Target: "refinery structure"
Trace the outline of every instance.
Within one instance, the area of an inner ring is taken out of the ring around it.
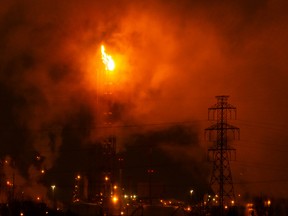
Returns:
[[[115,134],[115,126],[113,120],[114,81],[113,76],[117,69],[112,57],[106,53],[104,46],[102,44],[101,49],[102,60],[104,68],[99,75],[102,84],[101,89],[102,95],[97,95],[97,106],[100,107],[98,114],[100,133],[98,137],[100,145],[100,150],[103,163],[98,173],[79,173],[75,174],[75,183],[73,195],[73,208],[79,215],[83,214],[100,215],[110,216],[123,215],[176,215],[213,215],[217,216],[231,215],[248,216],[253,210],[253,206],[238,209],[238,200],[235,196],[232,178],[232,173],[229,162],[235,153],[235,149],[228,144],[229,131],[232,132],[233,137],[239,137],[239,128],[233,126],[228,123],[228,119],[232,118],[236,119],[236,107],[228,103],[228,96],[216,96],[217,103],[209,108],[208,120],[212,120],[216,123],[205,129],[208,139],[214,143],[208,153],[212,166],[212,170],[210,180],[211,193],[206,195],[199,201],[192,203],[188,199],[188,202],[162,198],[158,196],[154,197],[156,188],[152,186],[151,177],[155,171],[150,165],[147,169],[148,181],[144,188],[145,191],[142,196],[127,190],[122,184],[122,165],[124,158],[117,153],[117,138]],[[189,192],[192,197],[194,191],[192,188]]]
[[[114,103],[116,97],[114,89],[116,80],[114,76],[117,71],[117,67],[111,55],[107,53],[103,44],[100,49],[102,64],[103,68],[97,72],[97,96],[95,97],[97,113],[97,124],[95,128],[96,134],[96,154],[93,155],[97,160],[97,164],[93,164],[94,170],[87,167],[86,171],[81,170],[74,173],[74,179],[72,189],[71,205],[63,207],[57,196],[58,185],[51,184],[50,201],[45,209],[45,215],[62,215],[66,211],[73,215],[86,216],[116,216],[125,215],[130,216],[137,215],[145,216],[160,215],[174,215],[223,216],[234,215],[245,216],[254,215],[255,207],[253,203],[243,204],[235,193],[230,162],[235,156],[236,149],[232,147],[230,141],[235,138],[239,139],[239,128],[230,124],[227,120],[236,119],[236,107],[228,103],[228,96],[224,95],[220,96],[216,96],[217,103],[209,108],[208,120],[215,122],[211,126],[205,129],[205,135],[212,144],[208,149],[208,156],[211,166],[209,189],[203,197],[194,198],[198,188],[191,188],[187,191],[188,197],[186,200],[181,200],[165,197],[165,187],[161,183],[153,182],[154,174],[157,172],[151,163],[149,156],[144,159],[147,160],[146,175],[147,178],[137,185],[137,190],[124,187],[128,185],[123,179],[123,165],[125,158],[118,152],[115,120]],[[4,183],[5,191],[7,198],[7,202],[11,207],[16,199],[15,192],[14,173],[12,179]],[[23,210],[17,210],[16,213],[3,213],[4,211],[0,215],[30,215]],[[263,208],[263,212],[267,213],[272,202],[266,198]],[[43,159],[39,154],[36,161],[40,164]],[[50,136],[50,142],[56,142],[52,133]],[[4,160],[3,167],[12,161]],[[45,174],[45,169],[41,167],[41,173]],[[8,205],[1,208],[9,210]],[[41,208],[37,205],[32,208],[38,209]],[[42,203],[40,195],[37,200]],[[150,154],[152,151],[152,146],[150,150]]]

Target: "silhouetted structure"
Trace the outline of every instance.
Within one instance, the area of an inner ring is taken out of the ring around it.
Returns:
[[[231,159],[231,152],[235,152],[236,150],[228,145],[228,131],[232,131],[235,139],[235,133],[239,134],[239,128],[236,127],[227,123],[227,118],[231,119],[232,117],[236,118],[236,107],[235,107],[227,102],[229,96],[216,96],[217,100],[217,103],[208,109],[208,119],[212,120],[217,122],[204,130],[208,133],[210,141],[214,141],[214,145],[208,150],[212,156],[213,168],[211,177],[210,182],[210,186],[215,194],[216,200],[220,208],[220,215],[223,215],[224,211],[224,205],[230,206],[234,204],[235,196],[234,191],[231,171],[229,162]],[[219,197],[219,204],[216,198]]]
[[[115,116],[113,112],[114,105],[113,90],[114,85],[113,80],[113,73],[114,67],[112,68],[109,67],[109,61],[113,59],[107,59],[107,55],[104,51],[104,49],[102,46],[102,59],[105,66],[105,70],[103,75],[104,89],[104,94],[102,97],[102,101],[100,101],[101,105],[101,111],[103,112],[102,121],[98,122],[102,125],[102,142],[101,140],[103,151],[103,174],[102,178],[103,186],[101,193],[103,197],[103,201],[102,205],[103,205],[104,214],[112,215],[111,210],[111,205],[115,197],[115,200],[119,198],[115,196],[117,187],[115,184],[116,182],[116,159],[117,161],[116,154],[116,139],[115,132],[113,126]]]

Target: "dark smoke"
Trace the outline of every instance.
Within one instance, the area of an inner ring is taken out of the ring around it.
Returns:
[[[126,188],[135,192],[139,191],[139,183],[147,183],[149,180],[147,170],[153,169],[154,171],[151,181],[162,185],[165,189],[162,195],[170,198],[187,199],[190,190],[197,188],[197,198],[200,199],[208,189],[208,178],[209,168],[206,159],[206,152],[199,144],[198,136],[194,127],[177,125],[167,128],[156,128],[143,133],[133,134],[129,139],[123,155],[125,163],[124,168],[124,173],[126,185]]]

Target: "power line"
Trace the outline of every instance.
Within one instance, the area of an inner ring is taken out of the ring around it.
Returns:
[[[235,182],[233,183],[236,184],[240,185],[243,184],[258,184],[263,183],[261,184],[273,183],[286,182],[284,183],[288,182],[288,179],[273,179],[269,180],[261,180],[251,181]]]

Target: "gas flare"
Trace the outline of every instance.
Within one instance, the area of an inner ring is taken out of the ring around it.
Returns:
[[[111,71],[113,71],[115,68],[115,64],[111,56],[109,55],[105,52],[105,48],[103,44],[101,47],[102,60],[106,68],[106,70]]]

